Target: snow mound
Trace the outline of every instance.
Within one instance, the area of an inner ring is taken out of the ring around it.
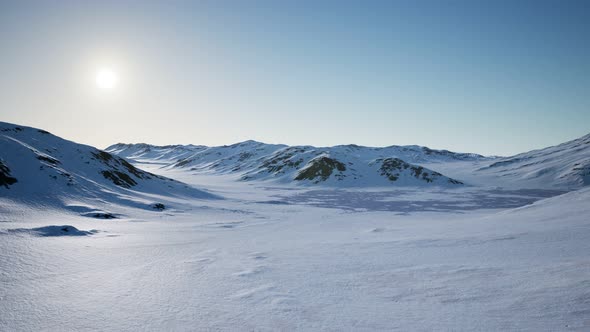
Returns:
[[[72,236],[88,236],[99,232],[96,230],[85,231],[77,229],[76,227],[69,225],[51,225],[35,228],[25,228],[11,229],[7,230],[8,233],[19,234],[24,234],[33,236],[44,237]]]

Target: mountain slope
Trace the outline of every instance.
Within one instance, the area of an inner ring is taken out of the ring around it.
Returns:
[[[121,204],[139,205],[133,197],[145,196],[185,196],[197,198],[214,198],[211,194],[196,189],[174,180],[149,173],[135,167],[124,159],[101,150],[62,139],[43,130],[0,122],[0,196],[18,200],[33,201],[40,204],[62,203],[69,200],[88,198]]]
[[[484,160],[483,155],[456,153],[444,150],[433,150],[425,147],[413,146],[393,146],[382,148],[375,148],[350,145],[327,147],[273,145],[252,141],[246,141],[228,146],[211,147],[195,146],[165,146],[161,147],[144,144],[116,144],[107,148],[108,152],[127,157],[139,163],[158,163],[165,167],[190,170],[195,172],[219,174],[234,174],[244,181],[274,181],[282,183],[296,183],[314,185],[344,186],[348,187],[361,186],[389,186],[393,185],[418,186],[426,185],[453,186],[461,184],[461,181],[448,178],[439,173],[415,164],[424,161],[438,162]]]
[[[518,182],[521,186],[538,187],[543,187],[549,184],[553,187],[575,188],[590,185],[590,134],[580,138],[555,146],[528,152],[505,158],[498,159],[493,162],[485,164],[475,170],[475,175],[495,176],[507,181]]]

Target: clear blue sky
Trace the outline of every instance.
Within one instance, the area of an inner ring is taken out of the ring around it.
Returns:
[[[253,139],[271,143],[329,145],[353,143],[374,146],[416,144],[459,151],[506,155],[555,144],[590,133],[590,1],[475,1],[214,1],[97,1],[93,4],[83,1],[0,1],[0,120],[44,128],[69,139],[101,147],[120,141],[162,144],[186,143],[218,145]],[[97,70],[107,66],[119,76],[116,88],[101,90],[94,83]]]

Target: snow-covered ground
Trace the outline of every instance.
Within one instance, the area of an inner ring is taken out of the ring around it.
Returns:
[[[164,175],[182,180],[192,179],[227,199],[204,201],[177,201],[174,207],[160,212],[119,206],[115,208],[121,219],[99,220],[82,217],[68,209],[38,209],[0,197],[0,267],[0,331],[86,331],[305,330],[529,330],[590,330],[590,188],[546,199],[559,192],[533,191],[500,191],[473,189],[441,190],[408,189],[398,191],[326,189],[326,194],[310,188],[268,187],[235,181],[227,176],[196,176],[172,170]],[[382,209],[366,206],[360,198],[375,194],[383,202],[398,202]],[[437,202],[444,208],[425,211],[419,204],[436,207]],[[332,206],[324,196],[338,197]],[[47,225],[72,226],[52,228]]]
[[[330,331],[499,331],[590,331],[590,187],[585,186],[587,179],[588,136],[555,147],[506,158],[492,158],[417,147],[392,147],[380,149],[344,146],[327,149],[332,159],[363,166],[381,158],[398,157],[464,181],[465,185],[421,181],[388,181],[375,177],[370,186],[342,185],[336,177],[322,183],[290,181],[315,158],[316,147],[298,147],[304,161],[284,173],[263,170],[276,164],[288,165],[300,155],[277,159],[277,152],[290,154],[288,147],[246,142],[227,147],[177,146],[164,147],[119,145],[114,154],[131,159],[133,166],[117,156],[64,140],[37,129],[0,123],[0,300],[0,331],[200,331],[204,330],[259,331],[323,330]],[[265,176],[244,182],[244,174],[260,168]],[[190,158],[191,167],[173,167],[183,158]],[[248,149],[263,154],[254,158]],[[365,152],[350,156],[352,149]]]

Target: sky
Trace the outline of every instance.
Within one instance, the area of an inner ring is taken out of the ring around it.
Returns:
[[[353,143],[370,146],[413,145],[490,155],[510,155],[567,141],[590,133],[590,1],[497,0],[371,1],[239,1],[5,1],[0,1],[0,120],[44,129],[67,139],[103,148],[115,143],[188,144],[223,145],[251,139],[269,143],[324,146]],[[117,76],[116,86],[106,89],[96,85],[96,75],[105,67]]]

